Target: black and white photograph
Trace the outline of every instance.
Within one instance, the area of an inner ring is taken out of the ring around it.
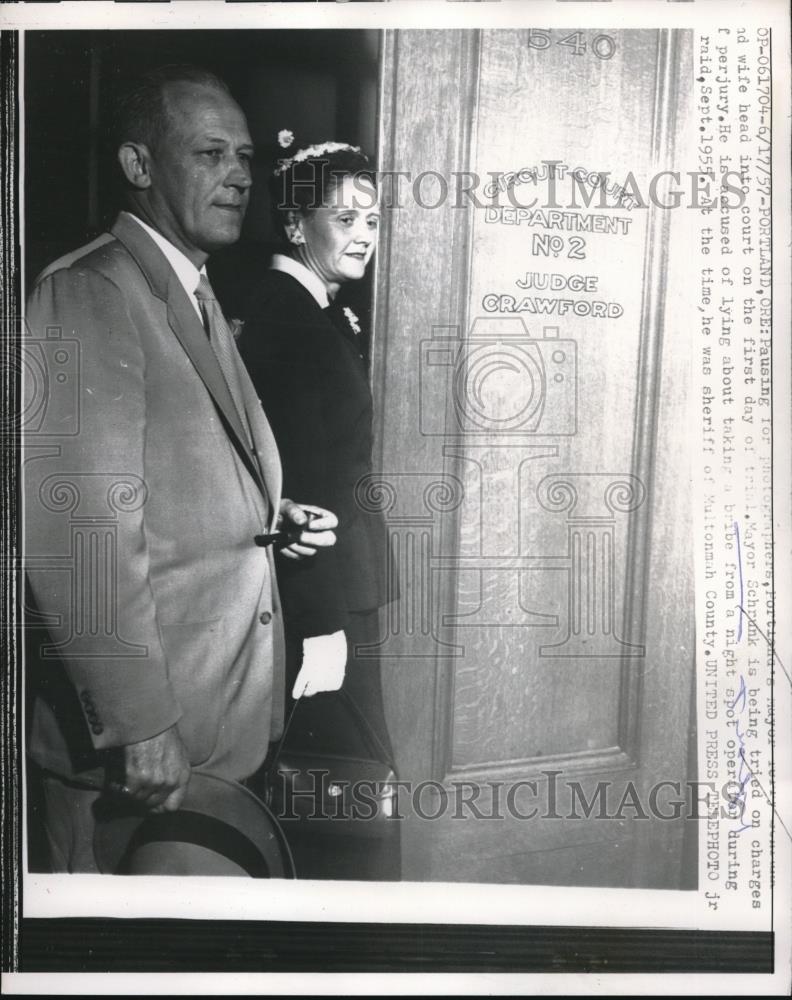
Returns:
[[[0,13],[4,83],[4,303],[6,658],[3,785],[8,989],[18,992],[356,993],[360,992],[788,994],[790,986],[790,498],[789,23],[781,3],[410,3],[21,4]]]

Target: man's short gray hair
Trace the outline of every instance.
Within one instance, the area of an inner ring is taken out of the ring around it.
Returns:
[[[147,72],[129,83],[119,96],[114,106],[112,125],[113,148],[117,150],[124,142],[135,142],[144,144],[153,150],[166,132],[168,125],[168,114],[164,96],[166,85],[173,83],[190,83],[214,88],[226,94],[230,94],[228,86],[215,74],[202,68],[188,64],[168,64]]]

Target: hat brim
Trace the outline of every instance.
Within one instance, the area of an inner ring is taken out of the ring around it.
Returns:
[[[156,814],[142,810],[122,800],[108,797],[100,799],[95,806],[96,827],[94,841],[94,851],[99,870],[106,874],[234,875],[254,877],[294,878],[294,870],[288,845],[279,824],[263,801],[238,782],[193,770],[184,800],[178,811]]]

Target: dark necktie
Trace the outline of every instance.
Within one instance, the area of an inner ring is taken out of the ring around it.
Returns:
[[[232,335],[206,275],[201,275],[195,294],[200,306],[206,330],[234,404],[240,421],[251,445],[249,427],[240,376],[238,354]]]
[[[244,430],[249,445],[260,470],[266,486],[265,499],[269,505],[264,519],[273,531],[281,489],[281,468],[276,444],[256,391],[245,369],[232,335],[207,278],[202,275],[195,293],[199,303],[208,335]]]

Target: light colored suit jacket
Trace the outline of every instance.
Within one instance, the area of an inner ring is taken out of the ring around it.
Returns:
[[[193,765],[235,780],[253,773],[280,730],[283,694],[282,625],[271,548],[257,547],[253,537],[272,530],[280,497],[281,473],[276,446],[249,379],[242,373],[254,445],[252,452],[211,345],[196,312],[163,254],[136,221],[121,215],[109,234],[52,265],[39,279],[27,305],[27,357],[33,373],[24,406],[24,483],[25,563],[36,610],[31,621],[47,626],[29,646],[29,680],[37,695],[29,748],[40,764],[59,773],[89,781],[99,780],[110,749],[152,737],[176,723]]]

